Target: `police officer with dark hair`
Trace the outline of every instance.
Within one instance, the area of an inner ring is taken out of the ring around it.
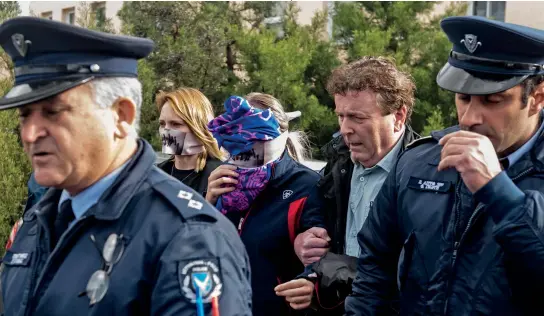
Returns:
[[[442,20],[441,25],[453,45],[448,61],[438,75],[437,82],[439,86],[454,93],[459,125],[432,133],[430,137],[415,141],[403,155],[386,181],[358,238],[362,249],[358,264],[358,273],[346,305],[347,315],[461,315],[534,315],[542,313],[544,305],[544,166],[544,128],[542,110],[544,103],[544,31],[477,17],[453,17]]]
[[[137,138],[136,129],[142,100],[141,85],[137,79],[137,60],[146,57],[153,49],[154,43],[147,39],[101,33],[62,23],[31,17],[10,19],[0,26],[0,45],[14,61],[15,85],[0,101],[0,110],[18,108],[22,142],[32,164],[35,180],[39,185],[50,188],[37,204],[24,213],[23,222],[3,260],[1,279],[5,315],[219,315],[251,315],[251,289],[248,257],[234,226],[198,194],[154,166],[156,157],[152,148],[145,140]]]

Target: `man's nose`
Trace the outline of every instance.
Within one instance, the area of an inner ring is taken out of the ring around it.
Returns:
[[[348,135],[352,133],[353,133],[353,129],[348,119],[344,118],[339,120],[340,127],[340,131],[342,135]]]
[[[35,143],[38,139],[46,136],[47,132],[43,121],[44,121],[43,117],[36,110],[23,119],[20,124],[20,132],[23,143]]]
[[[465,128],[469,128],[473,126],[482,125],[483,121],[482,115],[480,110],[482,105],[478,97],[472,97],[470,103],[465,106],[464,111],[460,113],[459,120],[459,125]]]

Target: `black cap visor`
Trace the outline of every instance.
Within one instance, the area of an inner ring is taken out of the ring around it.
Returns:
[[[437,76],[437,84],[442,88],[449,91],[462,94],[471,95],[487,95],[502,92],[516,86],[525,80],[530,75],[519,75],[517,76],[470,72],[453,66],[449,63],[446,63]]]
[[[0,99],[0,110],[5,110],[13,108],[21,107],[25,105],[45,99],[91,81],[94,77],[88,77],[86,78],[81,78],[70,80],[61,80],[45,82],[27,83],[14,86],[4,97]]]

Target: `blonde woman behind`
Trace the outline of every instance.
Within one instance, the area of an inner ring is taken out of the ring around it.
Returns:
[[[209,177],[212,171],[222,164],[223,155],[211,133],[207,130],[207,124],[213,117],[213,109],[209,100],[198,89],[188,88],[181,88],[175,91],[166,93],[161,91],[156,98],[157,107],[160,112],[159,125],[159,131],[162,144],[162,152],[173,156],[157,166],[164,171],[192,188],[205,197]]]

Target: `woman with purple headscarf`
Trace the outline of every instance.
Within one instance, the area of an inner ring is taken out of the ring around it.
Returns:
[[[293,243],[297,235],[312,227],[323,227],[324,221],[321,212],[321,198],[316,186],[320,178],[319,174],[299,163],[305,156],[303,133],[288,132],[288,121],[296,116],[292,113],[285,113],[278,100],[269,95],[257,93],[253,93],[244,98],[236,96],[230,97],[224,104],[226,112],[210,122],[208,127],[222,148],[230,154],[229,164],[221,166],[210,175],[206,199],[213,204],[237,226],[250,258],[252,277],[253,303],[253,314],[261,316],[274,315],[305,315],[290,308],[295,302],[287,302],[275,293],[274,288],[282,282],[291,280],[301,273],[304,268],[294,251]]]

